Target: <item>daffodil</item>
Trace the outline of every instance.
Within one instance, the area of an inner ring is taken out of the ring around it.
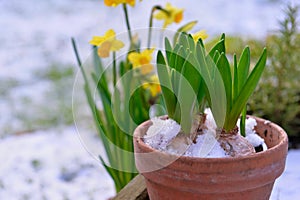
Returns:
[[[144,83],[142,87],[145,89],[148,89],[150,92],[152,97],[154,97],[158,95],[161,91],[161,86],[160,88],[159,80],[157,75],[154,75],[150,77],[150,81],[146,83]]]
[[[104,36],[93,36],[92,40],[89,43],[96,46],[100,46],[98,48],[98,55],[103,58],[108,57],[111,50],[112,51],[117,51],[124,47],[124,43],[121,41],[116,39],[116,35],[114,30],[111,29],[107,31]]]
[[[165,11],[160,10],[153,16],[158,20],[164,20],[164,23],[163,28],[165,28],[169,25],[175,22],[176,23],[180,23],[182,21],[183,17],[183,9],[180,9],[173,6],[169,3],[167,3],[165,8],[164,9]],[[165,12],[166,11],[168,12]]]
[[[114,7],[118,6],[118,5],[123,3],[128,4],[133,7],[135,6],[135,0],[104,0],[105,5],[110,7]]]
[[[128,56],[129,61],[132,63],[134,69],[135,68],[140,68],[141,72],[143,75],[148,74],[151,72],[152,72],[153,68],[154,68],[152,64],[150,63],[152,59],[152,54],[154,50],[155,49],[147,49],[139,53],[137,52],[131,52]]]
[[[196,42],[201,38],[203,40],[207,38],[208,36],[208,35],[205,30],[202,30],[194,34],[192,34],[192,36],[195,42]]]

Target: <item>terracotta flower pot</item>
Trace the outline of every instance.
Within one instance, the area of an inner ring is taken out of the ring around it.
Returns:
[[[264,138],[269,150],[245,157],[231,158],[196,158],[171,155],[154,149],[145,144],[142,139],[151,123],[151,121],[147,121],[137,127],[134,133],[134,144],[136,164],[138,170],[145,178],[149,195],[151,200],[182,199],[203,199],[207,200],[211,199],[250,200],[265,200],[269,199],[275,179],[279,177],[284,170],[288,147],[288,141],[287,136],[284,130],[275,124],[259,118],[255,118],[257,121],[256,131]]]

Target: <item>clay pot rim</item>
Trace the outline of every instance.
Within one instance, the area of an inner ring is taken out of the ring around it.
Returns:
[[[280,131],[280,137],[282,138],[278,144],[270,148],[269,148],[265,151],[259,152],[252,155],[250,155],[239,157],[235,157],[213,158],[209,158],[193,157],[181,155],[176,155],[165,152],[155,149],[144,143],[141,136],[144,136],[139,134],[140,131],[138,130],[135,131],[133,136],[134,138],[145,151],[146,152],[158,153],[164,156],[170,157],[174,157],[174,159],[179,159],[179,157],[182,161],[186,160],[194,162],[210,162],[215,163],[213,162],[219,163],[220,161],[225,163],[247,160],[257,159],[260,157],[262,158],[266,156],[265,154],[269,154],[270,155],[276,153],[280,149],[285,147],[285,146],[288,142],[288,137],[284,130],[281,127],[274,123],[270,121],[257,117],[253,116],[249,116],[249,117],[253,118],[257,121],[267,124],[273,128],[278,130],[279,133]],[[147,127],[151,122],[152,121],[148,120],[139,125],[137,129],[141,129]],[[167,116],[163,116],[163,118],[168,118]]]

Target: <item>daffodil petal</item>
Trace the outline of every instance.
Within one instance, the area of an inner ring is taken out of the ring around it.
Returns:
[[[122,0],[104,0],[104,4],[107,6],[112,7],[114,7],[122,3]]]
[[[113,42],[112,40],[111,50],[113,51],[117,51],[124,47],[124,43],[122,41],[118,40],[114,40]]]
[[[91,38],[93,39],[88,42],[92,45],[93,45],[97,46],[101,44],[104,40],[104,38],[100,36],[94,36]]]
[[[141,73],[144,75],[148,74],[152,72],[154,68],[152,64],[148,64],[146,65],[142,65],[141,68]]]
[[[109,56],[109,54],[111,47],[111,43],[109,42],[103,42],[101,46],[98,47],[98,51],[97,52],[100,57],[105,58]]]
[[[158,11],[160,12],[157,12],[154,16],[155,19],[159,20],[163,20],[167,18],[168,17],[166,13],[162,11]]]
[[[169,3],[167,3],[164,9],[168,12],[168,14],[162,11],[157,12],[156,15],[154,15],[155,18],[159,20],[164,20],[164,23],[163,28],[167,28],[166,27],[174,22],[176,23],[180,23],[182,21],[183,17],[183,9],[181,9],[174,7]]]
[[[202,30],[192,35],[193,38],[196,43],[200,38],[203,40],[207,38],[208,36],[208,35],[205,30]]]
[[[126,3],[133,7],[135,6],[135,0],[125,0]]]
[[[128,56],[128,60],[132,63],[133,67],[135,67],[139,66],[139,60],[140,56],[139,53],[135,52],[131,52]]]

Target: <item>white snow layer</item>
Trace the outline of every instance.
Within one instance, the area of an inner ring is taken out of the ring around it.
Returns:
[[[261,145],[263,146],[263,151],[267,150],[267,146],[264,141],[264,139],[257,134],[256,135],[255,129],[254,129],[257,124],[256,120],[253,118],[250,117],[246,118],[245,128],[246,133],[246,137],[245,138],[255,147],[257,147]],[[237,124],[237,125],[239,129],[239,135],[240,133],[240,119],[238,119]]]
[[[166,147],[169,143],[179,132],[181,128],[179,124],[178,124],[173,120],[172,119],[162,120],[160,118],[154,117],[156,118],[151,119],[153,125],[150,126],[144,139],[145,143],[152,147],[156,149],[162,150],[166,149]]]
[[[226,157],[226,153],[220,146],[220,145],[216,139],[216,125],[211,112],[209,109],[206,109],[207,118],[205,123],[208,129],[204,130],[203,135],[198,135],[196,139],[196,144],[192,143],[185,151],[184,155],[194,157]],[[165,120],[158,118],[154,118],[151,119],[153,123],[149,128],[144,138],[145,143],[153,148],[171,153],[176,153],[171,149],[167,148],[167,146],[171,141],[180,131],[181,127],[178,123],[171,119]]]
[[[203,130],[203,134],[197,136],[196,143],[192,143],[186,150],[184,155],[194,157],[208,157],[212,158],[221,157],[227,157],[226,153],[220,145],[216,138],[216,129],[217,127],[211,111],[209,108],[205,109],[206,118],[205,125],[208,128]],[[145,143],[153,148],[171,153],[176,153],[176,151],[170,151],[167,147],[171,140],[180,132],[181,126],[171,119],[163,120],[156,117],[152,119],[153,124],[149,128],[144,138]],[[268,149],[263,138],[256,134],[254,128],[257,124],[254,118],[250,117],[246,119],[246,139],[255,147],[262,145],[264,150]],[[237,125],[239,129],[240,120],[238,120]]]
[[[225,152],[215,138],[211,133],[205,133],[201,135],[199,135],[197,136],[196,143],[192,143],[189,148],[186,152],[185,155],[187,156],[196,157],[200,157],[215,158],[226,157],[226,153]]]
[[[75,128],[71,127],[63,130],[38,131],[34,133],[27,134],[19,136],[11,136],[0,140],[0,158],[1,162],[0,169],[0,200],[28,199],[33,200],[47,199],[60,200],[67,199],[86,200],[93,199],[106,200],[114,195],[114,188],[112,180],[98,161],[92,158],[84,148],[80,142],[77,134]],[[102,145],[98,138],[90,137],[91,142],[95,145]]]

